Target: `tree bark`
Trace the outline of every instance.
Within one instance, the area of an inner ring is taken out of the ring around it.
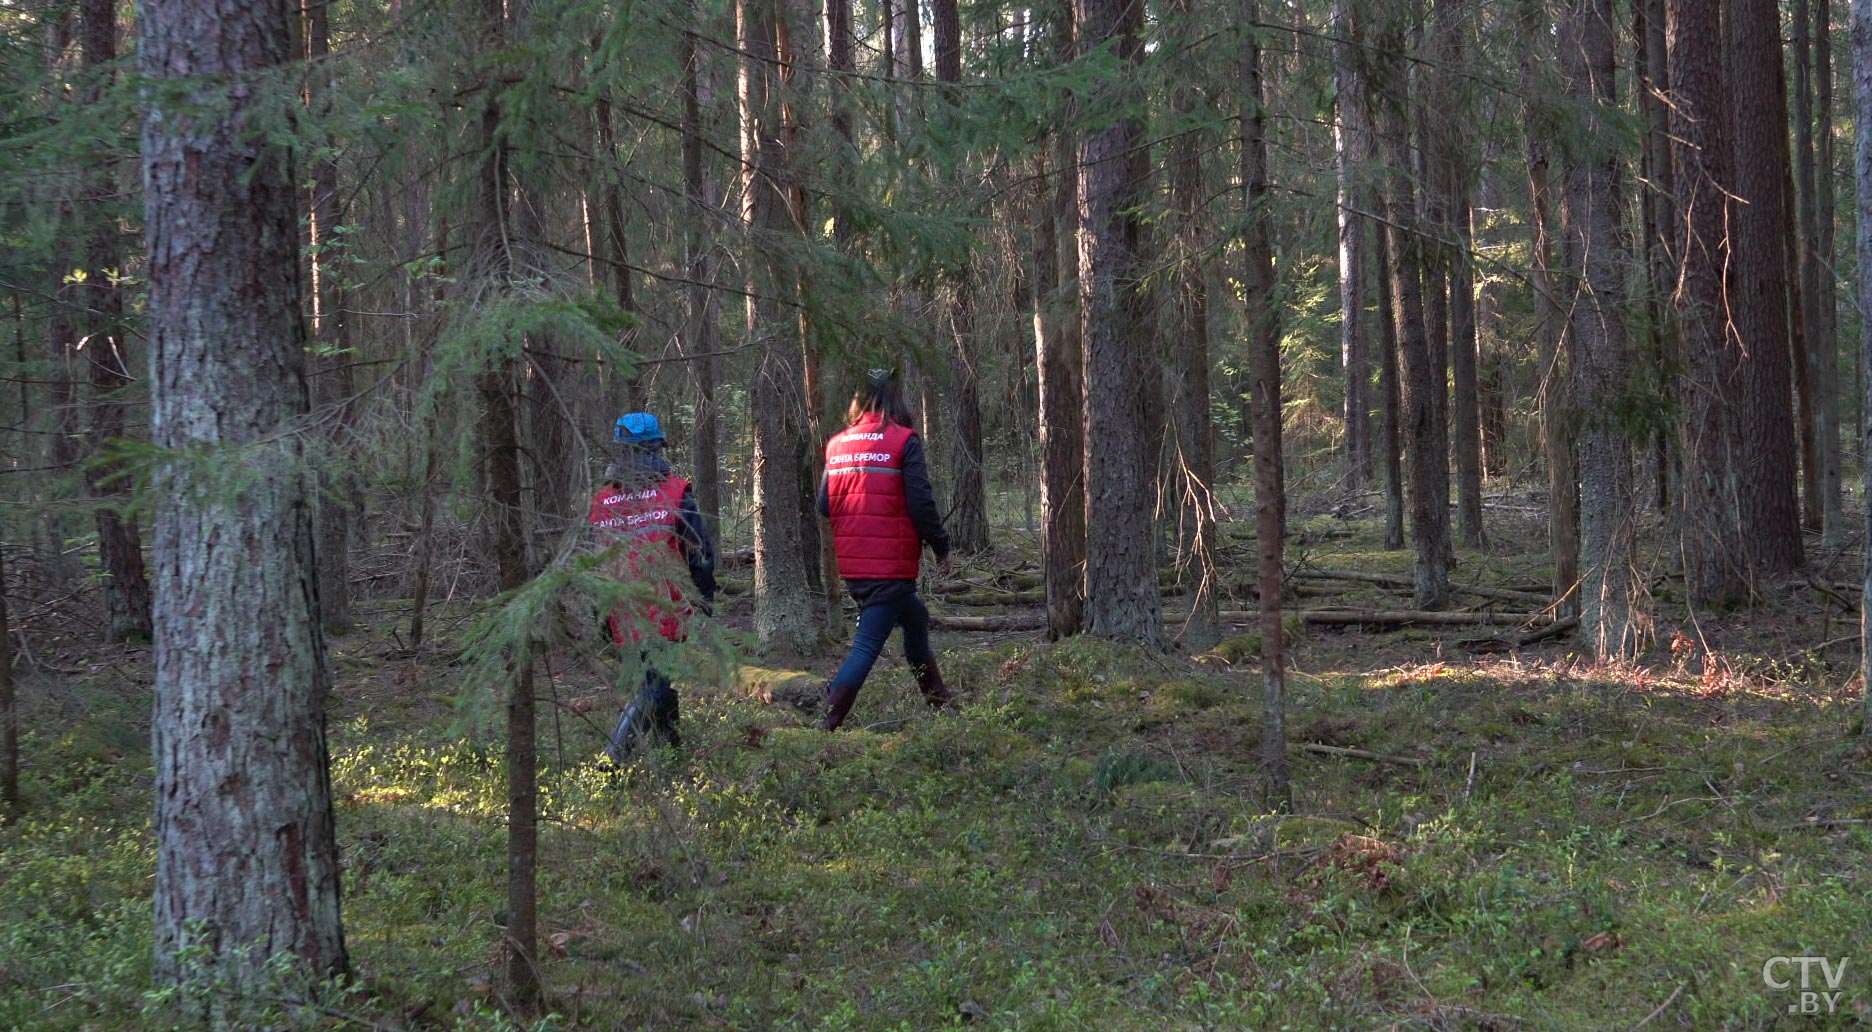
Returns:
[[[92,388],[90,430],[92,462],[85,467],[88,487],[99,503],[95,514],[108,622],[108,641],[120,642],[151,637],[150,591],[137,519],[127,510],[132,494],[131,482],[105,454],[125,433],[125,410],[118,393],[131,382],[123,320],[123,297],[116,278],[125,274],[121,240],[109,206],[114,189],[115,166],[107,162],[102,169],[86,170],[82,205],[88,229],[85,254],[87,279],[76,295],[85,310],[89,339],[85,349]],[[109,66],[117,59],[117,15],[113,0],[81,0],[82,46],[91,104],[100,100],[109,82]]]
[[[705,161],[701,111],[711,96],[710,82],[701,64],[695,31],[684,32],[682,47],[683,79],[683,127],[682,156],[686,197],[690,209],[687,215],[687,272],[685,341],[691,352],[690,369],[694,387],[695,415],[692,430],[692,469],[696,501],[712,540],[718,541],[722,501],[719,441],[719,410],[714,398],[718,378],[716,354],[720,349],[720,298],[714,286],[720,273],[720,254],[707,228],[720,208],[714,163]]]
[[[1409,466],[1409,500],[1416,602],[1421,609],[1439,609],[1447,603],[1450,559],[1448,460],[1447,433],[1438,402],[1440,368],[1425,329],[1422,242],[1407,172],[1411,166],[1405,105],[1409,96],[1402,65],[1403,28],[1392,23],[1381,42],[1383,82],[1377,93],[1383,100],[1376,120],[1386,178],[1384,186],[1391,287],[1397,324],[1405,449]],[[1440,284],[1440,273],[1431,273],[1430,282]]]
[[[355,391],[349,324],[337,259],[343,245],[337,229],[342,219],[338,165],[327,151],[314,162],[310,186],[309,225],[313,345],[316,356],[313,390],[315,407],[335,410],[326,417],[326,438],[333,459],[347,455],[352,419],[351,399]],[[322,464],[314,510],[318,562],[320,617],[329,633],[343,633],[354,625],[351,602],[349,558],[353,510],[362,494],[349,461],[332,461]],[[328,104],[330,61],[329,0],[301,0],[306,51],[305,102],[313,117],[322,117]],[[108,5],[113,0],[91,0]]]
[[[1872,133],[1856,132],[1854,138],[1854,174],[1857,217],[1855,241],[1859,297],[1872,299]],[[1851,57],[1850,72],[1856,126],[1872,126],[1872,0],[1852,0],[1850,19]],[[1860,724],[1862,736],[1872,736],[1872,550],[1865,560],[1861,606],[1861,673],[1862,697]],[[1860,320],[1860,363],[1872,369],[1872,320]],[[1872,413],[1872,378],[1867,378],[1862,413]],[[1867,498],[1872,498],[1872,464],[1864,467],[1863,484]],[[1868,507],[1864,523],[1867,540],[1872,542],[1872,506]],[[1868,432],[1867,426],[1859,427],[1862,443]]]
[[[1822,377],[1827,376],[1826,348],[1819,335],[1819,273],[1816,166],[1810,0],[1793,0],[1791,5],[1789,50],[1792,56],[1793,142],[1795,159],[1792,166],[1795,231],[1788,235],[1794,251],[1792,261],[1794,301],[1789,314],[1797,315],[1803,352],[1793,355],[1800,412],[1804,526],[1817,530],[1823,528],[1822,475],[1817,449],[1828,418],[1821,410]]]
[[[1163,643],[1163,625],[1156,583],[1156,545],[1146,436],[1147,390],[1157,377],[1146,373],[1147,322],[1140,290],[1141,213],[1149,172],[1139,112],[1141,86],[1131,74],[1121,72],[1100,84],[1112,117],[1109,124],[1085,131],[1079,170],[1079,255],[1082,338],[1084,355],[1087,518],[1087,631],[1097,636],[1158,647]],[[1143,59],[1143,0],[1075,0],[1076,23],[1084,51],[1111,45],[1119,62],[1136,68]]]
[[[1743,357],[1736,410],[1747,475],[1738,478],[1743,524],[1748,530],[1742,538],[1752,577],[1777,575],[1800,568],[1803,558],[1799,500],[1794,481],[1797,459],[1792,403],[1787,235],[1792,228],[1786,209],[1788,138],[1778,7],[1774,0],[1730,0],[1723,13],[1724,77],[1730,91],[1733,169],[1729,223],[1732,258],[1728,268],[1727,299],[1736,346]]]
[[[1215,503],[1212,491],[1214,472],[1212,439],[1206,245],[1203,220],[1206,195],[1201,157],[1208,149],[1208,133],[1194,128],[1179,135],[1169,143],[1168,174],[1171,202],[1175,210],[1176,252],[1180,255],[1174,287],[1168,425],[1171,447],[1168,482],[1174,495],[1179,550],[1178,567],[1191,617],[1183,625],[1180,641],[1191,652],[1207,651],[1219,638]],[[1198,34],[1191,0],[1173,0],[1169,9],[1178,40],[1187,42]],[[1170,105],[1179,118],[1193,124],[1200,117],[1197,91],[1181,84],[1174,90]]]
[[[1033,256],[1034,326],[1038,388],[1038,430],[1041,453],[1040,501],[1042,558],[1048,607],[1048,635],[1055,640],[1077,634],[1082,628],[1085,598],[1086,507],[1084,485],[1083,363],[1076,308],[1077,286],[1073,262],[1062,262],[1061,227],[1070,241],[1077,223],[1076,153],[1070,135],[1060,131],[1053,142],[1051,179],[1044,171],[1035,180],[1036,231]],[[1062,65],[1071,59],[1074,48],[1072,10],[1067,0],[1053,0],[1048,8],[1048,29],[1053,38],[1056,60]]]
[[[1578,291],[1569,319],[1573,395],[1581,416],[1579,435],[1581,488],[1581,629],[1599,661],[1624,661],[1635,657],[1642,642],[1642,615],[1636,604],[1641,587],[1635,575],[1636,509],[1633,487],[1630,438],[1624,425],[1630,364],[1623,312],[1625,270],[1629,257],[1621,236],[1619,154],[1603,142],[1616,136],[1611,123],[1617,108],[1613,0],[1572,0],[1557,43],[1567,98],[1587,114],[1583,131],[1575,135],[1563,175],[1566,268]]]
[[[290,7],[250,8],[237,17],[203,0],[150,0],[139,9],[140,67],[146,82],[143,136],[153,443],[170,454],[156,527],[154,760],[156,771],[155,978],[162,985],[213,977],[237,991],[269,984],[273,957],[317,976],[342,975],[348,966],[339,905],[339,873],[323,709],[327,686],[303,448],[292,428],[309,414],[298,260],[297,203],[291,153],[253,128],[266,107],[247,84],[293,59]],[[220,1018],[229,1001],[219,993],[206,998],[211,1020]],[[229,478],[224,471],[237,468],[254,475]]]
[[[1440,223],[1434,225],[1439,266],[1447,281],[1448,364],[1453,382],[1448,405],[1448,429],[1457,482],[1456,538],[1466,547],[1481,547],[1485,542],[1482,503],[1482,464],[1477,379],[1478,356],[1470,216],[1471,198],[1469,144],[1463,133],[1471,108],[1460,79],[1468,17],[1462,0],[1437,0],[1434,10],[1440,104],[1424,115],[1436,128],[1437,153],[1429,157],[1438,164]],[[1444,394],[1440,377],[1436,389],[1440,402]]]
[[[1818,377],[1820,421],[1816,423],[1817,453],[1820,466],[1824,545],[1837,548],[1843,544],[1847,526],[1843,505],[1841,432],[1843,415],[1840,400],[1837,281],[1835,267],[1836,171],[1834,149],[1832,30],[1832,0],[1814,0],[1814,64],[1816,83],[1816,238],[1814,244],[1816,280],[1815,322],[1808,327],[1809,339],[1818,341],[1823,360]]]
[[[1748,591],[1738,481],[1741,474],[1731,405],[1740,358],[1727,328],[1723,270],[1728,261],[1728,222],[1723,184],[1728,181],[1729,149],[1728,103],[1723,78],[1721,0],[1667,0],[1667,21],[1672,157],[1682,240],[1675,250],[1680,263],[1676,303],[1685,375],[1677,393],[1684,405],[1679,453],[1683,472],[1678,498],[1679,531],[1689,597],[1694,604],[1709,605],[1742,597]]]
[[[1379,440],[1384,457],[1386,478],[1384,493],[1386,509],[1384,549],[1401,550],[1405,547],[1404,526],[1404,463],[1401,436],[1402,410],[1397,331],[1400,318],[1392,291],[1390,274],[1391,258],[1387,232],[1381,227],[1372,234],[1375,260],[1379,317],[1381,416]]]
[[[965,254],[958,266],[947,273],[953,288],[953,310],[948,323],[954,369],[952,402],[954,431],[950,450],[952,491],[948,525],[954,550],[967,555],[986,551],[990,545],[978,363],[970,264]],[[932,0],[934,60],[937,81],[947,88],[943,95],[946,104],[958,103],[961,78],[961,40],[957,0]]]
[[[750,247],[743,265],[750,270],[746,328],[759,363],[750,398],[753,415],[754,463],[755,630],[761,645],[811,653],[819,639],[805,563],[805,534],[799,502],[802,486],[802,452],[806,438],[803,367],[796,320],[789,318],[779,302],[794,282],[779,245],[786,230],[788,195],[781,149],[777,67],[780,11],[776,0],[737,0],[736,11],[742,58],[739,87],[743,153],[742,214]]]
[[[4,544],[0,544],[0,824],[11,823],[20,812],[18,722],[17,704],[13,669],[12,642],[6,597],[7,585]]]
[[[1335,0],[1332,8],[1334,85],[1336,98],[1334,136],[1338,198],[1338,262],[1341,327],[1341,363],[1345,381],[1344,419],[1345,433],[1344,455],[1348,485],[1357,488],[1369,483],[1372,477],[1369,386],[1371,372],[1364,315],[1368,221],[1358,210],[1365,197],[1365,168],[1370,156],[1369,129],[1366,124],[1364,86],[1359,68],[1361,27],[1351,0]]]
[[[1649,351],[1645,357],[1652,367],[1657,385],[1666,385],[1680,361],[1666,292],[1673,282],[1673,246],[1678,237],[1673,170],[1670,152],[1668,98],[1669,86],[1664,0],[1636,0],[1633,5],[1635,75],[1639,110],[1646,126],[1641,149],[1641,229],[1644,292]],[[1655,506],[1660,513],[1671,512],[1672,464],[1675,454],[1667,426],[1654,427],[1655,475]]]
[[[1293,808],[1287,753],[1285,676],[1282,609],[1283,583],[1282,545],[1285,500],[1282,452],[1282,423],[1279,310],[1269,220],[1265,102],[1256,0],[1244,0],[1242,11],[1247,32],[1242,54],[1241,169],[1247,220],[1243,243],[1243,293],[1249,328],[1249,359],[1253,389],[1254,446],[1262,671],[1264,680],[1261,755],[1264,805],[1271,811],[1286,812]]]

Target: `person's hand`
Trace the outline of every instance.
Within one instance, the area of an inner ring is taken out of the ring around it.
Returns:
[[[946,555],[938,560],[938,571],[945,577],[953,576],[954,566],[952,557]]]

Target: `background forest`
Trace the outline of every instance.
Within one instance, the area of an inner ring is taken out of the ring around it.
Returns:
[[[1112,0],[274,1],[0,0],[0,595],[0,1016],[0,1027],[222,1027],[1249,1028],[1777,1027],[1801,1014],[1757,978],[1767,957],[1846,953],[1867,935],[1864,654],[1866,382],[1872,181],[1872,4],[1809,0]],[[875,688],[864,730],[832,740],[805,729],[851,621],[814,491],[852,390],[876,367],[897,368],[912,397],[959,568],[923,584],[963,706],[931,717]],[[588,760],[643,659],[608,652],[586,614],[633,598],[586,549],[586,506],[621,412],[656,411],[718,543],[724,600],[706,634],[658,662],[695,687],[690,745],[607,777]],[[1864,1022],[1872,994],[1861,977],[1822,1019]]]

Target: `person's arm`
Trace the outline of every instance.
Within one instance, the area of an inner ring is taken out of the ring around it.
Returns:
[[[695,501],[692,490],[686,489],[680,503],[679,514],[684,551],[692,581],[705,600],[712,601],[718,588],[714,575],[715,559],[713,544],[708,535],[706,524]]]
[[[829,497],[829,486],[826,474],[822,473],[822,477],[817,496],[817,507],[821,516],[829,519],[831,515]]]
[[[904,490],[910,517],[923,541],[929,546],[938,560],[946,559],[950,546],[949,535],[943,526],[940,512],[937,506],[927,468],[925,453],[919,437],[911,436],[906,446],[903,459]]]

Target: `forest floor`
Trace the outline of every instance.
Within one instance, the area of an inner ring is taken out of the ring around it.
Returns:
[[[1593,669],[1567,640],[1479,656],[1458,645],[1481,629],[1300,630],[1291,645],[1290,712],[1296,816],[1270,817],[1255,800],[1261,685],[1253,635],[1198,656],[1147,654],[1084,640],[1047,645],[1036,635],[937,634],[957,707],[927,712],[895,655],[878,666],[845,733],[822,735],[788,698],[811,698],[839,658],[743,664],[682,685],[685,741],[609,778],[591,762],[617,706],[589,661],[558,657],[542,722],[541,922],[553,1028],[744,1029],[1818,1029],[1872,1025],[1872,907],[1872,748],[1856,736],[1855,619],[1802,581],[1757,610],[1681,620],[1662,612],[1651,658],[1631,670]],[[466,627],[467,611],[444,611],[439,641],[410,650],[394,632],[405,606],[387,601],[331,646],[337,683],[331,719],[348,940],[359,986],[316,1013],[262,1004],[253,1021],[284,1028],[498,1028],[505,801],[495,706],[464,705],[450,629]],[[0,834],[0,1029],[155,1029],[165,1024],[148,999],[151,870],[148,653],[51,653],[25,682],[27,818]],[[1409,555],[1378,550],[1373,519],[1298,515],[1290,562],[1407,573]],[[1546,577],[1536,524],[1508,511],[1489,551],[1463,550],[1459,581],[1538,587]],[[1835,988],[1816,965],[1803,998],[1798,963],[1764,964],[1798,956],[1852,958]],[[1407,597],[1365,584],[1325,603],[1405,608]],[[1378,753],[1377,760],[1307,750],[1301,743]],[[725,607],[725,623],[745,625],[743,598]]]

